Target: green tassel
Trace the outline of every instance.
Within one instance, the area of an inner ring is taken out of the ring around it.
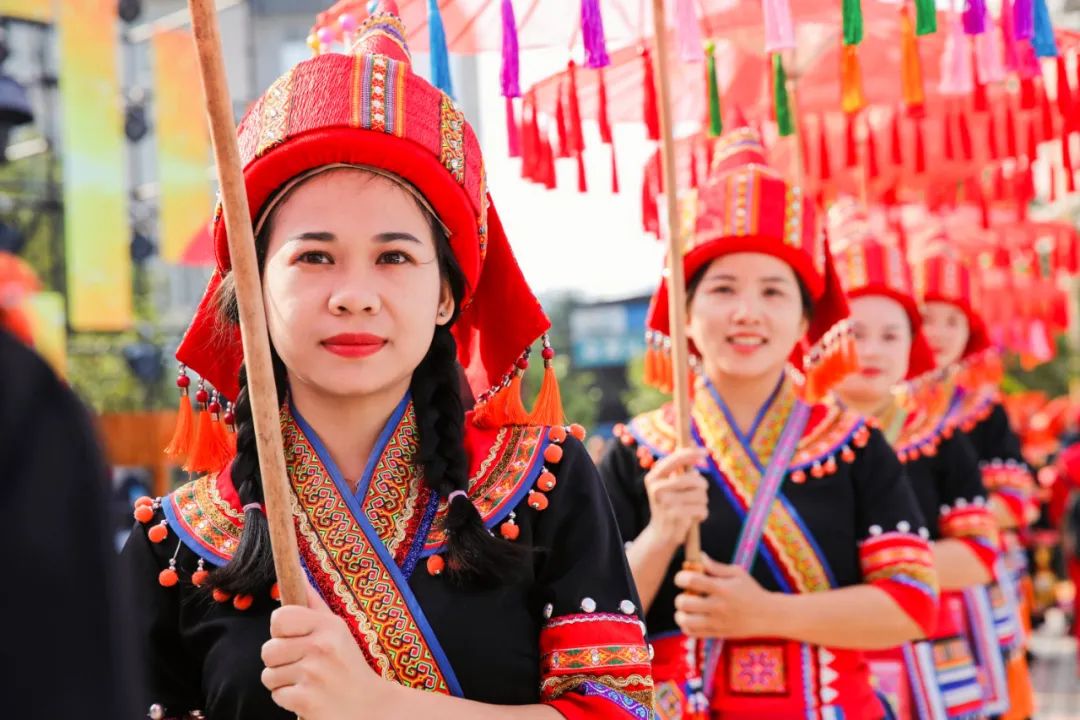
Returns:
[[[858,45],[862,41],[864,36],[863,17],[860,0],[843,0],[842,7],[843,29],[843,41],[845,45]]]
[[[774,75],[774,95],[775,113],[779,136],[786,137],[792,135],[794,131],[794,126],[786,84],[786,76],[781,55],[777,53],[772,56]]]
[[[709,125],[708,134],[712,137],[718,137],[723,131],[723,126],[720,102],[715,55],[715,43],[710,40],[705,43],[706,57],[706,73],[709,113]]]
[[[937,32],[936,8],[935,0],[915,0],[916,12],[916,35],[921,36],[929,34],[933,34]]]

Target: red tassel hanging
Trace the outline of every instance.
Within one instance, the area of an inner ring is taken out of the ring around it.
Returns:
[[[659,116],[653,68],[650,51],[646,48],[642,50],[641,56],[643,65],[644,98],[643,117],[647,132],[648,139],[656,141],[660,140]]]
[[[1038,158],[1038,145],[1034,118],[1029,120],[1027,128],[1027,159],[1029,164]]]
[[[539,147],[539,136],[535,105],[535,92],[530,92],[526,97],[522,105],[522,178],[529,180],[534,180],[536,176]]]
[[[845,116],[845,166],[849,168],[857,167],[858,163],[858,152],[855,128],[854,115],[849,114]]]
[[[571,60],[568,65],[568,101],[567,134],[570,152],[574,154],[580,154],[585,148],[582,127],[582,122],[576,77],[576,64]]]
[[[975,50],[973,41],[972,46],[972,60],[973,92],[973,109],[977,112],[986,112],[988,109],[988,96],[986,83],[981,81],[979,70],[979,59]]]
[[[700,185],[697,151],[696,143],[693,143],[690,148],[689,157],[690,187],[693,189],[699,189]]]
[[[601,141],[607,144],[611,144],[613,140],[608,108],[605,74],[604,68],[597,69],[598,114],[599,132]]]
[[[554,159],[554,151],[552,147],[548,133],[544,132],[541,137],[539,148],[539,171],[537,181],[548,189],[555,189],[556,185],[556,173]]]
[[[1001,159],[995,115],[991,107],[987,114],[986,132],[987,138],[988,151],[990,159],[995,161]]]
[[[964,160],[971,161],[973,158],[973,151],[972,140],[966,111],[960,110],[958,114],[958,125],[961,147]]]
[[[1057,177],[1058,175],[1056,167],[1051,166],[1049,174],[1049,179],[1048,202],[1051,203],[1055,203],[1058,198],[1058,182]]]
[[[830,180],[832,175],[831,161],[828,147],[827,130],[824,116],[820,114],[818,119],[819,137],[819,176],[822,182]]]
[[[945,158],[948,160],[955,160],[955,151],[951,129],[951,112],[947,111],[942,115],[942,134]]]
[[[559,158],[567,158],[571,156],[570,145],[567,130],[566,113],[564,99],[564,87],[560,81],[557,93],[557,97],[555,117],[557,136],[557,153]]]
[[[922,121],[917,119],[915,123],[915,168],[916,174],[922,175],[926,170],[926,158],[925,145]]]
[[[1067,192],[1072,193],[1076,192],[1076,185],[1071,157],[1070,134],[1063,134],[1061,139],[1062,155],[1062,164],[1065,174]]]
[[[509,158],[520,158],[522,154],[521,141],[521,128],[516,116],[514,99],[507,96],[504,100],[506,125],[507,129]]]
[[[1036,108],[1036,96],[1035,83],[1033,77],[1021,77],[1020,82],[1020,108],[1024,110],[1030,110]]]
[[[1059,54],[1056,60],[1057,92],[1057,105],[1063,124],[1063,134],[1075,130],[1078,119],[1072,116],[1073,110],[1073,99],[1068,79],[1065,58],[1063,54]]]
[[[617,195],[620,191],[620,185],[618,171],[616,149],[612,141],[610,145],[611,155],[611,163],[612,193]]]
[[[1008,156],[1015,159],[1019,158],[1019,152],[1018,148],[1019,142],[1015,114],[1011,103],[1007,102],[1006,109],[1006,134],[1007,152]]]
[[[869,179],[876,179],[879,175],[879,167],[876,148],[875,134],[868,117],[866,119],[866,126],[867,138],[866,142],[867,164],[867,174]]]
[[[902,167],[903,163],[903,157],[900,120],[900,111],[893,112],[891,123],[890,144],[890,156],[893,166],[898,167]]]
[[[659,210],[658,206],[657,195],[646,171],[642,184],[642,196],[641,200],[642,214],[642,225],[645,232],[650,233],[660,239],[659,216]]]
[[[1039,104],[1041,123],[1041,133],[1040,142],[1046,142],[1052,140],[1055,136],[1055,130],[1052,110],[1050,102],[1044,86],[1040,82],[1037,92]]]
[[[994,170],[993,177],[993,199],[998,202],[1002,202],[1006,199],[1007,189],[1003,167],[999,166]]]
[[[584,162],[583,153],[579,151],[576,155],[578,191],[582,193],[587,192],[587,183],[586,168]]]

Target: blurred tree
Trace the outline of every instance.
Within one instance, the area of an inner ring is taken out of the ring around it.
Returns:
[[[646,384],[643,379],[644,361],[643,355],[631,361],[627,369],[627,377],[629,388],[623,395],[623,400],[628,412],[628,417],[632,417],[658,408],[670,400],[670,396]]]

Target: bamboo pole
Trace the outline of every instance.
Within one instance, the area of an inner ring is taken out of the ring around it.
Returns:
[[[664,0],[652,0],[655,46],[653,56],[661,134],[661,155],[667,213],[667,284],[669,300],[669,317],[673,379],[673,395],[677,444],[680,449],[691,447],[689,354],[686,333],[686,295],[678,202],[676,164],[669,76],[667,66],[668,49],[665,23]],[[685,544],[685,558],[688,565],[701,566],[700,528],[694,524],[688,533]]]
[[[221,194],[239,311],[241,334],[268,522],[279,589],[283,604],[306,605],[306,580],[300,566],[291,509],[291,489],[286,471],[277,400],[249,206],[236,138],[231,101],[225,72],[214,0],[189,0],[189,4]]]

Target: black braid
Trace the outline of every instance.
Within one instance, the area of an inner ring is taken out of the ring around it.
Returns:
[[[454,337],[447,326],[437,326],[429,352],[413,374],[411,390],[419,431],[420,444],[416,461],[424,467],[425,482],[444,499],[455,491],[468,489],[468,461],[464,446],[464,410],[460,389],[460,376]],[[447,535],[447,577],[461,584],[488,585],[504,582],[518,573],[525,555],[521,547],[494,535],[487,530],[473,503],[465,496],[458,495],[450,504],[446,521]]]
[[[211,574],[211,585],[233,594],[255,594],[267,591],[275,580],[275,575],[268,523],[264,511],[255,508],[245,511],[243,528],[239,544],[231,561]],[[243,506],[252,503],[264,504],[264,496],[258,457],[255,432],[246,376],[246,368],[242,367],[239,374],[240,391],[234,408],[237,446],[237,451],[231,467],[231,478]],[[285,366],[272,350],[273,367],[278,403],[282,403],[286,390]]]

